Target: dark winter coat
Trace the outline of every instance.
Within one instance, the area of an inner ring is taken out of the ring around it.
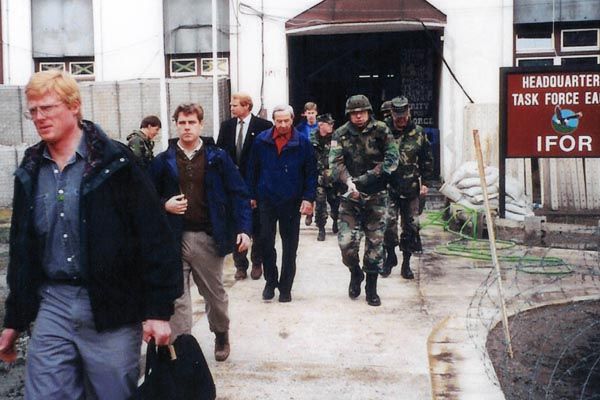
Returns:
[[[206,174],[204,180],[209,210],[209,215],[212,228],[212,236],[217,245],[219,255],[224,256],[232,252],[234,248],[237,234],[242,233],[251,234],[252,225],[251,216],[250,200],[246,186],[236,166],[224,150],[216,146],[212,138],[202,137],[203,145],[206,152]],[[180,194],[179,175],[176,159],[177,139],[171,139],[167,150],[157,155],[151,164],[149,171],[164,207],[164,203],[175,195]],[[181,243],[183,228],[183,216],[168,213],[168,219],[177,242]]]
[[[98,126],[88,121],[82,121],[83,139],[87,141],[88,155],[80,189],[80,219],[81,244],[80,253],[82,282],[88,289],[96,330],[102,331],[149,319],[168,320],[173,313],[173,301],[182,294],[183,284],[181,263],[165,217],[151,182],[134,161],[134,156],[126,146],[110,139]],[[35,185],[45,147],[45,142],[40,142],[26,150],[22,163],[15,173],[13,208],[10,238],[10,257],[7,280],[9,286],[4,327],[24,331],[35,318],[39,307],[38,287],[46,280],[42,265],[45,244],[35,233],[33,217]]]

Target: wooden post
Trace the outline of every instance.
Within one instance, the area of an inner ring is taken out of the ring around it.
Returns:
[[[490,248],[493,265],[496,271],[499,292],[500,296],[503,322],[508,353],[510,358],[513,358],[513,354],[510,334],[509,330],[507,313],[505,303],[502,282],[501,273],[497,255],[494,222],[492,218],[491,211],[489,203],[485,173],[480,141],[478,130],[473,130],[473,134],[475,149],[475,153],[477,158],[478,168],[483,195],[487,224]]]

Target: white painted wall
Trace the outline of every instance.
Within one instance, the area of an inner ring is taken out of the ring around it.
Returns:
[[[32,56],[31,1],[29,0],[2,0],[2,35],[5,42],[2,49],[4,57],[3,60],[3,75],[4,83],[8,85],[21,85],[26,84],[34,68]]]
[[[145,0],[142,7],[138,1],[116,0],[93,0],[94,28],[94,43],[97,81],[108,81],[147,78],[158,78],[164,75],[163,17],[162,0]]]
[[[499,67],[512,65],[512,0],[430,0],[431,4],[447,15],[447,23],[444,34],[444,57],[475,104],[499,104]],[[463,153],[465,143],[470,143],[469,132],[465,132],[465,108],[470,102],[448,72],[447,68],[443,67],[441,80],[440,103],[441,171],[443,177],[448,179],[453,171],[464,161],[463,157],[470,157],[471,151]],[[481,132],[482,135],[497,135],[497,130],[493,132]]]

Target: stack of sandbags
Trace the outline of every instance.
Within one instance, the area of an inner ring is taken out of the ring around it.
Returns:
[[[453,174],[451,180],[447,182],[440,188],[440,192],[452,201],[469,208],[477,210],[482,210],[484,206],[483,190],[481,184],[477,163],[473,161],[462,164]],[[516,180],[510,177],[506,177],[506,217],[510,219],[519,220],[523,220],[526,215],[533,215],[532,209],[531,205],[525,196],[521,187]],[[488,166],[484,169],[487,193],[491,209],[497,209],[499,206],[499,172],[497,167]]]

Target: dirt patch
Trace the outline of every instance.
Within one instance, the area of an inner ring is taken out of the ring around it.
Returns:
[[[555,306],[548,306],[524,312],[511,317],[509,321],[514,358],[510,359],[507,355],[502,324],[498,324],[488,335],[487,349],[494,366],[496,374],[507,399],[581,399],[600,399],[600,301],[587,301]]]

